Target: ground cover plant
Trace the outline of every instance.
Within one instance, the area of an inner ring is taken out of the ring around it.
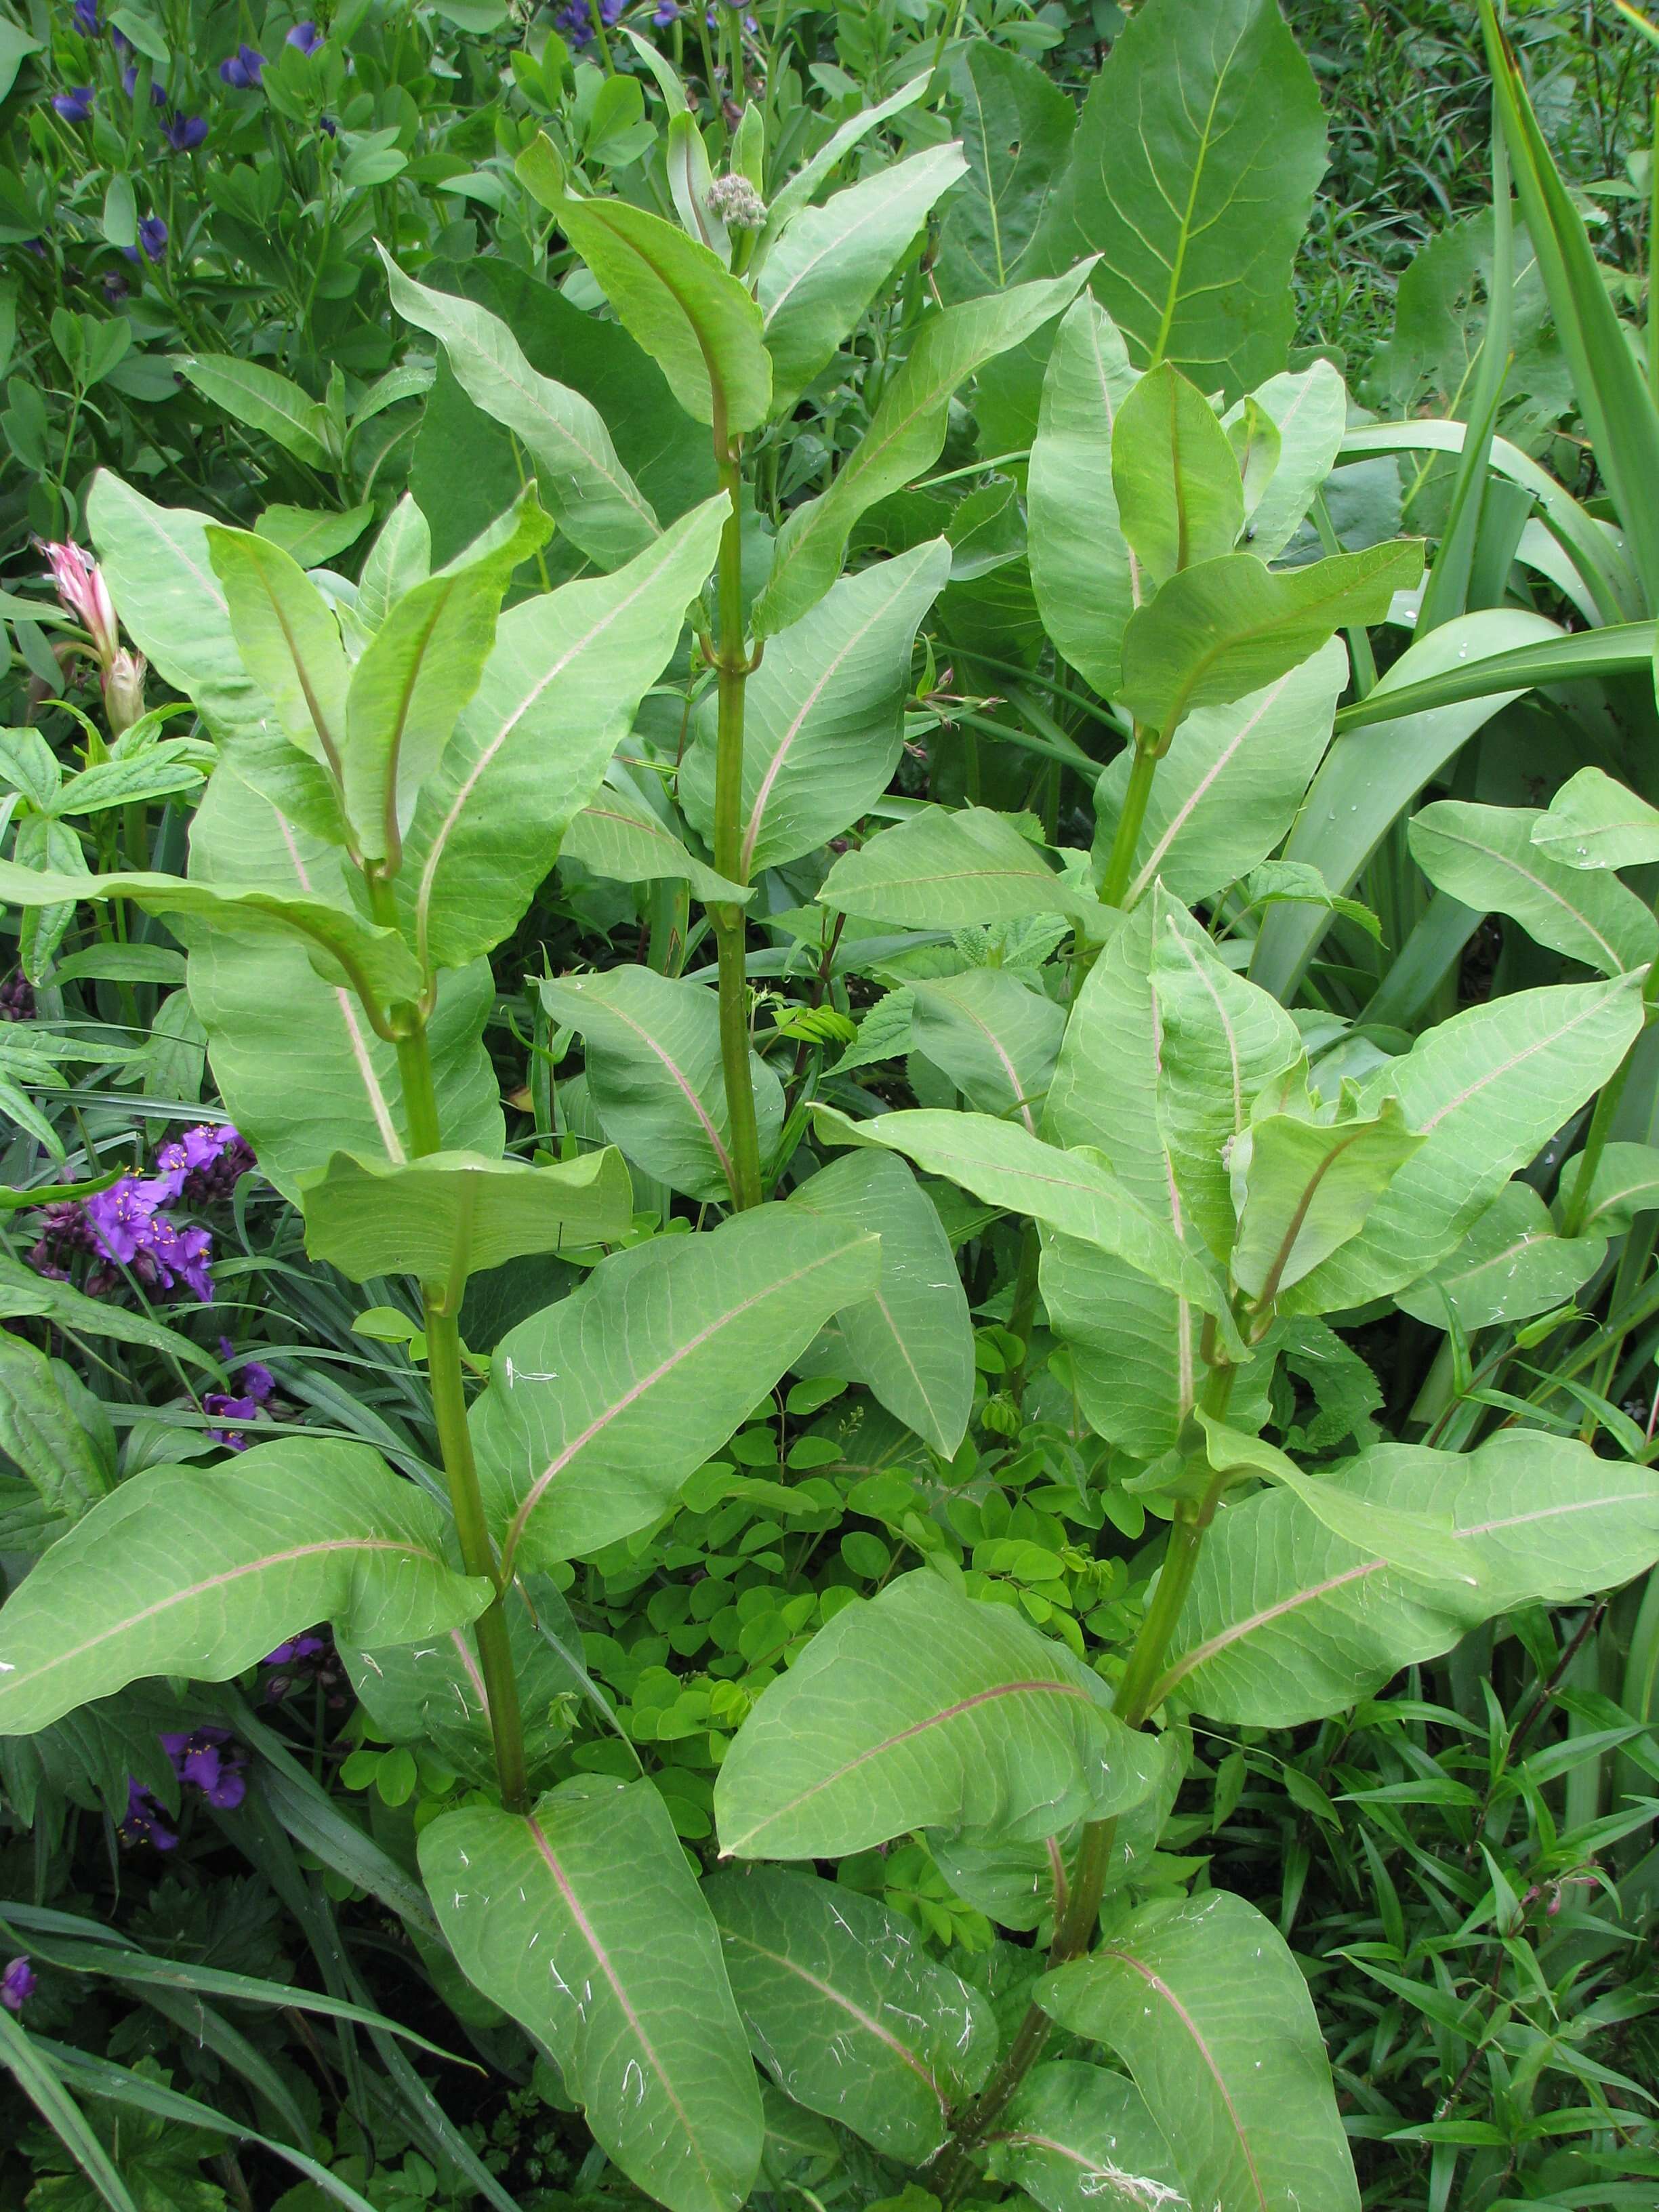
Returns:
[[[30,2206],[659,2205],[1265,2209],[1651,2203],[1658,1587],[1654,641],[1659,356],[1644,286],[1648,148],[1629,143],[1617,238],[1557,158],[1547,40],[1519,57],[1488,9],[1458,27],[1485,73],[1484,204],[1436,235],[1352,390],[1297,298],[1328,149],[1317,79],[1273,0],[1149,0],[1126,20],[929,10],[564,9],[551,29],[463,0],[303,21],[125,9],[15,23],[14,325],[7,817],[0,1443],[9,1595],[0,1613],[0,2041],[18,2116],[6,2179]]]

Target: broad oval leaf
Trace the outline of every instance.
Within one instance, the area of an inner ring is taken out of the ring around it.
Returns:
[[[975,1110],[1016,1121],[1036,1137],[1066,1024],[1065,1010],[1012,969],[977,968],[914,985],[913,1046],[946,1075]]]
[[[1628,1218],[1603,1218],[1597,1203],[1596,1187],[1610,1170],[1608,1189],[1623,1166],[1611,1156],[1647,1151],[1646,1147],[1608,1145],[1593,1182],[1585,1223],[1602,1233],[1560,1237],[1542,1199],[1531,1185],[1518,1180],[1507,1183],[1452,1254],[1431,1272],[1395,1294],[1396,1305],[1419,1321],[1444,1329],[1449,1310],[1466,1334],[1501,1322],[1520,1322],[1565,1303],[1598,1269],[1607,1252],[1607,1235],[1629,1225]],[[1659,1204],[1659,1183],[1650,1165],[1644,1181],[1652,1202]],[[1577,1170],[1570,1162],[1563,1173],[1562,1188],[1571,1191]]]
[[[866,1232],[811,1218],[793,1208],[768,1205],[732,1218],[714,1231],[653,1240],[603,1260],[575,1292],[510,1332],[493,1354],[489,1389],[471,1411],[474,1441],[492,1522],[502,1537],[504,1568],[579,1557],[658,1519],[689,1475],[726,1441],[830,1316],[877,1287],[879,1242]]]
[[[1122,402],[1112,430],[1112,474],[1121,527],[1145,574],[1156,587],[1181,569],[1231,553],[1244,522],[1243,492],[1239,467],[1228,437],[1203,393],[1165,360],[1146,372]]]
[[[1417,1581],[1328,1528],[1289,1491],[1266,1492],[1222,1510],[1207,1537],[1157,1695],[1179,1707],[1242,1725],[1290,1727],[1345,1709],[1377,1689],[1401,1667],[1441,1655],[1480,1620],[1527,1603],[1567,1601],[1626,1580],[1659,1559],[1659,1485],[1649,1471],[1599,1457],[1577,1441],[1511,1428],[1463,1455],[1406,1445],[1380,1445],[1322,1480],[1400,1510],[1451,1517],[1475,1584]]]
[[[1434,885],[1476,911],[1498,912],[1515,919],[1539,942],[1610,975],[1647,964],[1659,951],[1659,927],[1647,904],[1611,872],[1568,865],[1537,842],[1536,832],[1548,818],[1540,810],[1443,800],[1421,809],[1411,819],[1407,830],[1413,856]]]
[[[754,895],[749,887],[729,881],[692,854],[686,844],[635,792],[617,787],[617,779],[626,773],[613,763],[606,786],[573,818],[560,845],[560,859],[577,861],[597,874],[629,884],[676,878],[686,882],[692,894],[706,902],[725,901],[742,905]]]
[[[1061,2060],[1038,2066],[1027,2076],[987,2141],[991,2173],[1022,2190],[1049,2212],[1189,2212],[1169,2147],[1139,2091],[1126,2076],[1079,2060]]]
[[[0,1731],[30,1735],[74,1708],[147,1675],[173,1674],[223,1680],[319,1620],[334,1620],[342,1636],[359,1644],[396,1643],[463,1626],[483,1610],[493,1594],[487,1583],[459,1576],[446,1564],[446,1517],[434,1499],[392,1472],[368,1446],[338,1439],[298,1436],[252,1448],[222,1470],[167,1464],[137,1474],[89,1510],[49,1552],[0,1611]]]
[[[802,1212],[881,1236],[881,1279],[878,1289],[841,1311],[794,1366],[801,1375],[830,1374],[866,1384],[881,1404],[946,1458],[961,1445],[972,1406],[975,1372],[973,1333],[968,1303],[939,1215],[903,1162],[890,1154],[851,1152],[798,1184],[787,1203]]]
[[[1592,871],[1649,864],[1659,859],[1659,812],[1596,767],[1583,768],[1555,793],[1547,811],[1531,825],[1531,842],[1552,859],[1574,870]]]
[[[974,1830],[981,1839],[1038,1838],[1055,1833],[1081,1814],[1099,1819],[1133,1805],[1156,1784],[1156,1747],[1115,1717],[1102,1680],[1009,1607],[963,1598],[925,1568],[896,1579],[873,1601],[848,1605],[816,1636],[788,1673],[770,1683],[735,1738],[715,1784],[714,1808],[723,1855],[793,1858],[839,1856],[921,1826]]]
[[[817,896],[823,904],[863,919],[911,927],[946,928],[1013,920],[1044,912],[1098,916],[1099,905],[1065,883],[1009,817],[981,806],[956,811],[929,805],[837,859]]]
[[[951,202],[941,229],[935,272],[941,295],[947,302],[1000,291],[1029,271],[1024,266],[1050,196],[1066,166],[1076,126],[1076,111],[1070,97],[1036,61],[988,39],[973,38],[947,46],[945,65],[960,102],[960,122],[969,176]]]
[[[445,1934],[469,1979],[550,2048],[599,2142],[627,2176],[672,2212],[737,2212],[756,2179],[763,2137],[759,2088],[727,1980],[718,1936],[660,1795],[648,1781],[623,1784],[594,1776],[563,1783],[523,1817],[483,1806],[444,1813],[420,1835],[421,1869]]]
[[[981,2085],[997,2052],[997,2024],[987,1999],[927,1954],[913,1925],[869,1897],[805,1874],[758,1867],[715,1875],[703,1888],[719,1929],[732,1990],[757,2057],[795,2101],[838,2121],[890,2157],[923,2165],[946,2139],[951,2106]]]
[[[375,1275],[404,1272],[424,1281],[455,1285],[471,1273],[501,1266],[514,1257],[622,1239],[632,1224],[632,1193],[626,1166],[615,1149],[606,1148],[576,1158],[538,1165],[474,1153],[440,1152],[400,1164],[336,1153],[321,1173],[301,1179],[307,1251],[360,1283]]]
[[[1062,2026],[1112,2048],[1128,2067],[1155,2123],[1169,2144],[1190,2204],[1219,2212],[1359,2212],[1359,2191],[1334,2092],[1329,2063],[1305,1977],[1278,1930],[1255,1908],[1230,1892],[1214,1891],[1200,1897],[1143,1906],[1116,1929],[1093,1956],[1062,1968],[1039,1984],[1039,2002]]]

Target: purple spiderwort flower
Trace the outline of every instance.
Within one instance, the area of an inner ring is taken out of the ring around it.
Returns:
[[[322,1637],[307,1634],[288,1640],[265,1656],[261,1663],[267,1666],[282,1666],[316,1656],[326,1650],[326,1640]]]
[[[235,1393],[206,1393],[203,1401],[205,1413],[225,1423],[253,1423],[276,1389],[276,1379],[269,1368],[258,1362],[245,1363],[235,1379]],[[209,1431],[213,1439],[236,1452],[247,1449],[247,1439],[237,1427],[226,1427]],[[232,1354],[228,1340],[221,1338],[221,1351],[228,1364]]]
[[[34,1991],[37,1978],[27,1956],[19,1956],[11,1960],[0,1976],[0,2004],[14,2014],[21,2014],[23,2005]]]
[[[127,1812],[118,1828],[123,1840],[130,1844],[147,1842],[163,1853],[174,1848],[179,1841],[177,1834],[163,1825],[162,1809],[155,1798],[135,1780],[130,1778]]]
[[[35,1012],[34,993],[27,978],[19,972],[8,979],[0,988],[0,1021],[11,1022],[27,1021],[33,1018]]]
[[[204,118],[186,117],[181,111],[173,110],[169,114],[163,128],[163,136],[175,152],[184,153],[192,151],[202,144],[208,134],[208,125]]]
[[[102,27],[99,16],[97,0],[76,0],[72,13],[75,27],[85,38],[93,39],[100,35]]]
[[[71,124],[80,124],[88,120],[94,103],[93,88],[89,86],[73,87],[67,92],[53,95],[52,104],[59,117]]]
[[[307,20],[295,24],[287,34],[285,43],[309,56],[322,42],[322,34],[314,21]]]
[[[242,42],[234,56],[221,63],[218,72],[223,82],[235,89],[254,89],[261,84],[264,59],[259,50]]]
[[[246,1794],[246,1781],[241,1762],[234,1757],[230,1731],[210,1725],[188,1732],[162,1734],[160,1741],[180,1781],[198,1789],[210,1803],[222,1809],[234,1809],[241,1803]]]

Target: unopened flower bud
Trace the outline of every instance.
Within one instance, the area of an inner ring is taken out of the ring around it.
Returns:
[[[101,666],[107,668],[119,645],[116,612],[100,567],[88,552],[72,542],[43,544],[41,549],[49,562],[51,577],[64,610],[82,622],[87,629]]]
[[[144,712],[144,688],[148,665],[143,656],[125,648],[115,650],[104,672],[103,693],[106,712],[112,736],[117,737],[141,719]]]
[[[736,173],[726,173],[712,180],[706,194],[708,210],[729,228],[739,230],[759,230],[765,221],[765,204],[749,179]]]

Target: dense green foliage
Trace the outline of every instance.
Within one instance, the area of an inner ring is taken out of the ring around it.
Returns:
[[[347,0],[331,13],[44,0],[0,15],[4,711],[0,735],[0,2057],[8,2086],[0,2193],[30,2208],[595,2207],[1483,2212],[1654,2201],[1659,1692],[1659,331],[1646,287],[1656,31],[1638,17],[1191,0],[1030,12],[1007,0],[512,12],[499,0]]]

